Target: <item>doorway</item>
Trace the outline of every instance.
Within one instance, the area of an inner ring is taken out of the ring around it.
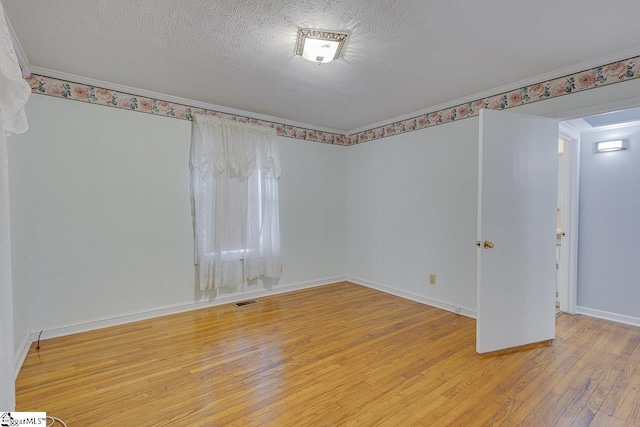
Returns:
[[[558,152],[558,191],[557,214],[556,245],[556,302],[557,312],[565,312],[574,314],[576,310],[574,284],[572,274],[576,274],[577,270],[578,216],[578,194],[579,176],[578,172],[580,135],[567,127],[566,123],[561,123],[559,131]]]
[[[628,128],[640,126],[640,108],[636,103],[619,108],[613,108],[609,111],[588,115],[583,114],[576,118],[566,119],[560,123],[559,132],[560,137],[558,145],[558,213],[557,256],[557,300],[559,311],[573,314],[578,312],[577,300],[579,221],[579,212],[581,139],[586,143],[592,140],[594,135],[624,135]],[[583,155],[594,154],[595,148],[590,145],[581,148],[588,151]]]

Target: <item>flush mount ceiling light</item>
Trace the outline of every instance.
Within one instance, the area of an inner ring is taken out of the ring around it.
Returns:
[[[595,152],[605,152],[625,150],[626,148],[624,140],[613,140],[611,141],[597,142],[595,148]]]
[[[295,53],[312,62],[327,63],[338,58],[347,39],[348,33],[314,29],[300,28],[299,27]]]

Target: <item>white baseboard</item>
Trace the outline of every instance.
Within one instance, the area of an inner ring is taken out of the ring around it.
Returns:
[[[589,316],[607,320],[609,320],[634,326],[640,327],[640,318],[600,310],[581,306],[577,306],[577,314],[587,315]]]
[[[210,307],[216,306],[248,299],[278,294],[335,283],[346,280],[345,277],[334,277],[284,286],[252,292],[243,293],[225,297],[220,297],[213,300],[200,301],[191,303],[185,303],[165,306],[119,315],[43,329],[41,339],[47,339],[69,335],[133,322]],[[40,331],[32,331],[29,338],[31,342],[37,340]]]
[[[32,341],[29,334],[25,334],[22,341],[16,349],[15,347],[14,360],[14,365],[15,379],[17,379],[18,375],[26,357],[31,346]]]
[[[445,301],[438,300],[418,295],[391,287],[375,283],[366,280],[348,276],[346,280],[354,283],[390,294],[417,302],[437,308],[456,313],[475,319],[476,317],[476,310],[468,307],[461,306],[457,304]]]

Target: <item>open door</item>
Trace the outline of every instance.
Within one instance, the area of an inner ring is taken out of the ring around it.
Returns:
[[[477,275],[477,326],[476,349],[479,354],[555,338],[556,246],[556,221],[558,142],[558,121],[551,119],[483,109],[480,113],[479,175]]]

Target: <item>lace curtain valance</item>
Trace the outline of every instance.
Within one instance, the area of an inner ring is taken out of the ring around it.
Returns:
[[[275,130],[196,114],[192,127],[191,155],[190,162],[197,265],[199,286],[202,291],[212,289],[220,293],[239,292],[248,281],[267,278],[278,279],[280,270],[280,251],[278,189],[278,179],[280,175],[280,164]]]
[[[278,179],[280,175],[279,157],[277,153],[277,144],[273,143],[276,134],[273,129],[240,123],[209,116],[194,115],[193,137],[197,144],[197,162],[193,166],[197,173],[204,174],[211,172],[217,175],[226,173],[241,179],[246,179],[258,168],[266,179]]]

